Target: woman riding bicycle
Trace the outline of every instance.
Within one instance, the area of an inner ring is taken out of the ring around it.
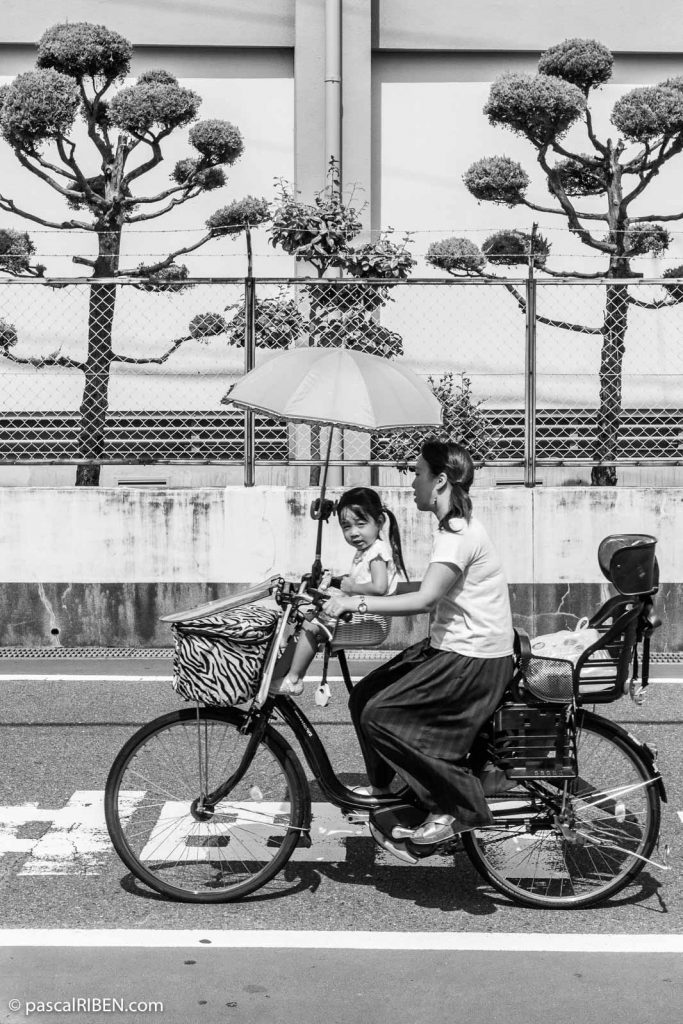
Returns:
[[[412,484],[417,509],[435,514],[438,525],[427,570],[418,591],[386,597],[345,595],[335,591],[323,608],[333,618],[347,611],[395,616],[430,613],[430,635],[365,677],[354,689],[349,704],[371,785],[362,791],[371,795],[385,795],[396,773],[406,782],[430,814],[416,830],[397,827],[392,836],[419,844],[439,843],[459,833],[491,824],[492,819],[480,781],[464,764],[480,727],[496,708],[510,679],[513,631],[507,584],[495,550],[482,524],[473,516],[469,491],[475,472],[470,454],[458,444],[430,439],[423,444]]]

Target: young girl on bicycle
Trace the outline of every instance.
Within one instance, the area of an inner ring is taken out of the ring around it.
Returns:
[[[384,505],[376,491],[366,487],[356,487],[345,492],[339,500],[336,511],[344,538],[355,550],[349,573],[341,578],[340,588],[343,593],[363,597],[367,595],[382,596],[395,594],[399,572],[407,578],[403,558],[399,530],[394,514]],[[320,631],[312,624],[306,624],[301,632],[290,668],[280,685],[279,692],[296,695],[303,693],[303,678],[316,653],[320,643]],[[336,627],[335,638],[341,638],[340,633],[354,626],[341,623]]]

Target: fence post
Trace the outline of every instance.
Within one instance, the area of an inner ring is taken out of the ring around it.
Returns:
[[[524,483],[526,487],[534,487],[536,483],[536,313],[537,285],[534,276],[534,237],[536,225],[534,225],[530,242],[529,259],[529,270],[526,285],[526,333],[525,356],[525,434],[524,457]]]
[[[251,273],[245,280],[244,302],[245,306],[245,331],[244,338],[245,360],[245,374],[255,367],[256,337],[256,306],[255,281]],[[244,417],[244,487],[250,487],[255,485],[255,443],[254,412],[245,410]]]

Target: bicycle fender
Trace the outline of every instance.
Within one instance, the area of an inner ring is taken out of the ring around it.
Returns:
[[[657,751],[650,744],[639,740],[630,733],[626,733],[638,748],[641,755],[650,769],[655,780],[663,803],[668,803],[665,785],[657,764]]]
[[[610,731],[619,734],[622,739],[631,746],[635,747],[649,769],[663,803],[668,803],[665,785],[657,764],[657,751],[653,746],[641,740],[629,731],[616,723],[584,710],[582,715],[588,719],[606,724]]]

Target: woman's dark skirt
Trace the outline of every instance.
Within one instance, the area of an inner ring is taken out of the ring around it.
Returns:
[[[358,734],[370,781],[374,786],[387,787],[397,773],[430,811],[453,814],[458,822],[471,827],[489,825],[492,821],[480,781],[464,764],[479,730],[498,705],[512,674],[511,656],[489,659],[478,659],[432,648],[428,637],[369,674],[354,689],[349,702],[353,722]]]

